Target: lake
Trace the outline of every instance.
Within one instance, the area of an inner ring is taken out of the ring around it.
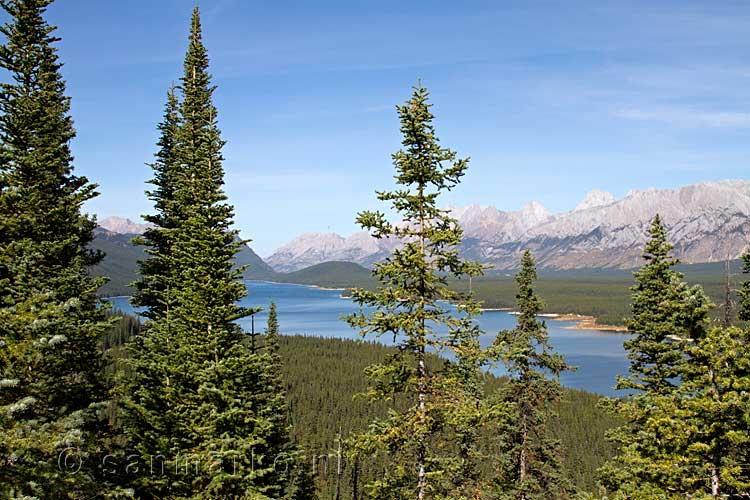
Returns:
[[[249,295],[240,302],[245,306],[260,306],[266,309],[255,317],[255,330],[260,333],[265,327],[267,308],[272,301],[277,305],[280,328],[283,334],[356,339],[360,338],[359,332],[351,328],[341,319],[341,315],[357,311],[359,307],[350,300],[341,298],[341,291],[321,289],[309,286],[252,281],[246,281]],[[629,365],[622,342],[628,338],[626,334],[585,330],[568,329],[575,323],[564,321],[547,321],[551,344],[556,351],[564,355],[568,363],[578,368],[576,372],[562,374],[561,381],[565,386],[609,395],[618,394],[613,390],[616,374],[626,374]],[[515,326],[515,316],[505,311],[486,311],[478,319],[479,324],[486,333],[481,339],[483,345],[489,344],[499,330],[510,329]],[[116,309],[132,313],[133,309],[125,296],[110,299]],[[239,321],[243,328],[249,332],[252,327],[250,318]],[[380,342],[388,344],[393,338],[381,337]],[[503,369],[494,369],[493,373],[502,374]]]

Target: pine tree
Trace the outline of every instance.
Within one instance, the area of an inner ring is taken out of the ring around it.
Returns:
[[[738,293],[740,301],[739,308],[739,319],[743,321],[750,321],[750,279],[746,279],[742,284]],[[743,266],[742,273],[746,275],[750,274],[750,253],[748,251],[742,255]]]
[[[565,498],[571,493],[572,487],[564,476],[561,463],[562,451],[559,443],[550,436],[549,428],[551,420],[555,417],[553,405],[561,400],[562,392],[558,377],[562,372],[571,369],[561,355],[554,353],[549,343],[545,323],[537,318],[543,307],[542,301],[536,294],[533,287],[537,277],[535,263],[530,251],[525,250],[521,262],[521,268],[516,276],[518,317],[516,329],[499,332],[491,351],[496,357],[504,361],[510,376],[509,382],[502,389],[501,401],[511,405],[511,414],[504,429],[500,432],[502,457],[495,481],[499,498],[518,499],[534,499]]]
[[[135,243],[146,246],[147,259],[138,262],[140,279],[134,283],[136,291],[131,301],[134,305],[143,307],[143,315],[152,319],[162,316],[169,307],[168,294],[173,285],[173,276],[168,275],[171,268],[170,257],[170,231],[176,229],[179,218],[175,211],[174,200],[177,183],[181,170],[176,155],[177,136],[180,126],[179,102],[173,85],[168,91],[163,120],[159,125],[160,137],[157,143],[159,149],[155,156],[155,161],[151,166],[155,174],[153,179],[149,181],[156,188],[146,193],[153,202],[157,214],[144,216],[145,221],[151,224],[140,237],[135,239]]]
[[[202,39],[198,8],[194,9],[181,86],[182,94],[172,143],[166,151],[167,161],[156,163],[157,179],[167,179],[154,194],[157,207],[157,223],[167,236],[167,258],[155,266],[145,265],[141,269],[166,277],[167,288],[144,275],[144,289],[157,290],[150,303],[150,319],[132,347],[133,370],[132,395],[127,406],[131,429],[137,437],[137,447],[141,458],[167,461],[163,471],[157,462],[157,473],[139,474],[134,481],[145,494],[181,498],[277,498],[283,495],[285,478],[275,472],[275,456],[284,429],[279,429],[278,398],[269,402],[269,357],[253,354],[235,321],[258,311],[236,305],[247,291],[240,279],[242,270],[232,265],[242,243],[232,225],[233,209],[227,202],[223,189],[222,146],[212,95],[214,90],[208,70],[208,58]],[[166,110],[169,116],[174,99]]]
[[[102,374],[102,357],[98,342],[108,325],[95,293],[104,280],[90,278],[86,271],[103,257],[88,249],[96,222],[82,212],[82,204],[96,196],[95,185],[73,172],[73,159],[69,145],[75,134],[55,44],[59,39],[43,17],[51,0],[11,0],[0,2],[11,20],[0,29],[7,39],[0,49],[0,65],[13,79],[0,87],[0,482],[3,491],[0,496],[52,498],[89,497],[107,490],[104,486],[95,487],[92,465],[100,434],[107,430],[101,416],[106,394]],[[77,449],[70,463],[85,462],[79,474],[66,474],[58,469],[59,452],[68,447]]]
[[[633,288],[632,317],[626,322],[633,337],[624,343],[631,361],[629,377],[618,377],[617,388],[630,390],[634,393],[625,398],[608,400],[603,404],[610,412],[623,418],[626,423],[609,434],[609,439],[619,445],[618,455],[601,470],[601,477],[606,486],[623,494],[668,495],[683,491],[683,477],[687,474],[685,457],[678,452],[679,437],[675,429],[665,424],[678,408],[679,377],[686,368],[686,343],[700,340],[705,334],[707,316],[711,304],[700,287],[689,287],[682,279],[682,275],[672,268],[679,262],[669,255],[671,249],[663,223],[658,215],[652,221],[644,254],[646,264],[635,273],[636,283]]]
[[[280,332],[276,304],[272,302],[269,310],[263,345],[263,352],[257,354],[261,359],[261,364],[263,368],[261,385],[262,391],[258,396],[258,402],[257,407],[261,409],[267,421],[264,439],[268,455],[273,457],[276,462],[276,470],[285,472],[281,476],[281,480],[290,482],[296,471],[299,477],[304,477],[304,471],[301,467],[301,453],[291,445],[289,438],[288,411],[286,400],[286,393],[282,370],[283,366],[280,354]],[[305,497],[305,488],[297,488],[297,493],[292,497],[298,500],[311,497]],[[294,468],[301,468],[297,472]]]
[[[457,248],[462,238],[462,230],[445,210],[437,208],[438,197],[458,184],[468,165],[468,159],[458,159],[456,153],[440,146],[433,127],[427,90],[419,85],[405,104],[397,107],[401,125],[403,149],[393,155],[399,190],[378,192],[378,200],[388,202],[402,216],[403,224],[390,224],[382,212],[365,211],[358,215],[357,222],[377,238],[395,238],[403,243],[390,257],[376,264],[373,273],[380,282],[378,290],[355,289],[352,296],[359,305],[376,308],[371,314],[362,311],[347,318],[349,324],[360,329],[363,336],[392,336],[398,347],[397,353],[382,363],[368,367],[366,374],[372,381],[369,397],[374,401],[397,398],[407,406],[403,411],[391,410],[387,418],[376,420],[357,442],[360,454],[381,453],[387,456],[388,464],[382,478],[367,485],[370,497],[381,499],[463,498],[454,486],[463,482],[458,476],[463,472],[462,461],[467,452],[459,453],[460,446],[474,446],[470,443],[447,442],[448,437],[457,437],[450,426],[462,421],[461,415],[468,415],[477,402],[466,399],[471,391],[449,365],[428,366],[427,352],[460,354],[466,361],[480,357],[473,353],[477,329],[467,330],[467,318],[479,313],[478,303],[447,289],[447,278],[480,275],[481,265],[458,258]],[[455,301],[463,317],[456,317],[444,301]],[[459,432],[458,440],[468,435]]]
[[[697,290],[688,290],[682,280],[682,275],[672,268],[680,261],[669,255],[673,245],[668,243],[666,230],[658,214],[654,219],[649,230],[650,239],[646,245],[643,257],[647,264],[635,273],[636,284],[632,289],[632,318],[627,321],[628,330],[635,336],[624,345],[629,352],[628,357],[631,361],[630,376],[618,379],[618,389],[628,389],[664,395],[673,391],[677,383],[676,378],[684,358],[680,339],[696,338],[696,329],[701,328],[707,313],[706,301]],[[692,291],[696,295],[693,299],[696,303],[685,304],[682,299],[688,297]],[[690,306],[692,310],[686,311],[685,306]]]
[[[750,472],[746,462],[750,445],[750,355],[750,336],[746,330],[714,327],[707,334],[687,347],[688,360],[681,375],[683,382],[679,390],[680,396],[678,407],[664,427],[673,429],[679,452],[686,459],[685,473],[682,477],[683,492],[699,497],[709,495],[713,498],[719,498],[723,495],[750,492]]]
[[[279,354],[279,335],[280,335],[276,303],[271,302],[267,320],[267,326],[265,330],[264,347],[268,354],[273,357],[273,366],[276,367],[276,371],[280,371],[281,361]],[[282,385],[279,379],[279,384],[276,389],[281,389]]]

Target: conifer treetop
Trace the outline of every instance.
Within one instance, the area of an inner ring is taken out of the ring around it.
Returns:
[[[402,412],[393,412],[386,420],[378,421],[358,441],[359,450],[366,454],[385,445],[393,461],[384,478],[370,485],[384,498],[407,498],[417,490],[420,499],[428,492],[449,491],[461,498],[456,485],[469,486],[473,476],[465,465],[475,443],[471,427],[482,418],[474,411],[478,406],[476,386],[482,357],[477,339],[480,332],[471,318],[479,312],[479,303],[447,287],[447,277],[477,276],[483,272],[481,264],[459,258],[458,249],[463,233],[456,220],[437,205],[439,195],[457,185],[468,167],[468,158],[458,158],[456,152],[440,146],[433,127],[427,88],[417,85],[407,103],[396,107],[401,124],[402,148],[392,156],[398,188],[391,191],[376,191],[378,200],[389,203],[402,220],[394,225],[380,211],[363,211],[357,217],[357,223],[377,238],[393,237],[403,242],[390,256],[374,266],[373,274],[382,285],[376,290],[355,289],[352,296],[357,304],[378,309],[371,313],[359,312],[346,317],[350,325],[360,329],[361,335],[392,335],[399,347],[398,352],[384,363],[370,366],[365,370],[372,383],[368,396],[374,400],[385,400],[402,393],[412,406]],[[431,445],[434,436],[447,431],[441,422],[452,422],[454,439],[461,439],[462,456],[453,456]],[[456,362],[455,366],[438,368],[427,366],[426,350],[454,353]],[[462,314],[456,315],[444,301],[455,303]]]
[[[626,321],[629,331],[636,335],[624,344],[629,353],[627,357],[631,360],[630,377],[618,377],[618,388],[645,391],[670,392],[676,387],[674,379],[683,360],[683,349],[679,342],[698,339],[706,328],[705,320],[712,305],[700,287],[689,287],[683,280],[683,275],[672,268],[680,261],[669,254],[673,248],[668,239],[666,229],[658,213],[654,218],[648,232],[650,238],[646,244],[643,255],[645,265],[634,273],[636,282],[632,289],[632,315]]]

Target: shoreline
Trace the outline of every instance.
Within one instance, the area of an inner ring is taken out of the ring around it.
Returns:
[[[626,326],[620,325],[613,325],[599,324],[596,317],[588,315],[584,315],[568,313],[569,314],[558,314],[554,316],[548,315],[549,319],[556,321],[573,321],[575,324],[563,327],[566,329],[577,330],[594,330],[602,332],[619,333],[624,333],[628,331]]]
[[[538,317],[555,321],[559,321],[574,322],[575,324],[563,327],[564,329],[577,330],[591,330],[603,332],[618,333],[625,333],[628,331],[626,326],[622,325],[613,325],[601,324],[597,322],[597,318],[593,316],[574,313],[540,313]],[[511,311],[510,314],[518,316],[519,312],[506,308],[498,308],[486,310],[500,310]]]
[[[627,327],[620,325],[610,325],[598,323],[595,316],[572,313],[541,313],[538,317],[555,321],[563,321],[574,322],[574,324],[562,328],[573,330],[590,330],[602,332],[617,333],[623,333],[627,332]],[[337,291],[345,292],[351,288],[340,288],[326,287],[313,284],[299,283],[279,282],[268,280],[244,280],[249,281],[285,285],[305,286],[322,290]],[[494,307],[492,308],[481,308],[481,312],[508,312],[511,314],[517,314],[512,307]],[[350,299],[342,294],[341,299]]]
[[[338,291],[345,291],[349,288],[340,288],[326,287],[319,285],[304,283],[280,282],[268,280],[250,279],[246,279],[242,281],[248,281],[264,283],[283,285],[304,286],[323,290]]]

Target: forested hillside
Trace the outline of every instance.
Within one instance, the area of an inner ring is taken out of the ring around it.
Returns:
[[[568,313],[595,316],[599,324],[612,325],[623,325],[626,317],[630,315],[630,288],[635,283],[632,270],[592,269],[588,270],[554,271],[541,271],[538,286],[545,303],[544,313]],[[685,279],[691,283],[701,285],[712,300],[719,305],[724,303],[728,278],[733,302],[737,299],[735,292],[744,280],[741,261],[731,261],[727,277],[725,263],[680,265],[675,268],[685,274]],[[512,276],[499,276],[495,274],[473,280],[470,287],[486,308],[513,308],[515,304],[515,286]],[[465,280],[455,283],[456,288],[463,291],[469,291],[469,283]],[[724,313],[720,306],[713,314],[718,317]]]
[[[320,492],[320,498],[334,498],[337,484],[342,498],[352,498],[354,463],[349,454],[348,439],[355,433],[363,430],[374,417],[383,417],[390,405],[386,403],[370,404],[363,396],[368,386],[363,370],[368,366],[381,362],[395,350],[378,343],[306,336],[280,336],[280,353],[283,364],[283,380],[287,395],[289,416],[293,439],[304,450],[306,466],[315,467],[315,483]],[[552,435],[559,439],[566,450],[563,461],[566,475],[580,491],[595,491],[596,469],[614,454],[614,448],[605,439],[605,432],[620,423],[597,407],[601,396],[583,391],[565,389],[563,399],[557,406],[558,417],[550,429]],[[104,346],[117,358],[121,359],[124,353],[121,346],[140,331],[140,322],[126,314],[106,337]],[[380,466],[376,461],[358,464],[360,487],[374,478]],[[494,391],[508,380],[488,375],[483,378],[488,393]],[[442,361],[432,356],[429,363],[436,365]],[[257,347],[263,346],[264,336],[257,339]],[[342,465],[341,472],[337,474],[339,457]]]
[[[362,373],[365,367],[384,360],[394,350],[375,343],[310,337],[282,336],[282,356],[292,424],[296,441],[312,454],[328,456],[328,475],[322,474],[323,466],[319,463],[318,485],[323,493],[321,498],[334,498],[336,480],[341,482],[342,498],[351,498],[353,463],[346,457],[347,447],[343,447],[345,465],[340,478],[335,474],[339,435],[344,439],[365,428],[374,417],[382,417],[389,406],[385,403],[374,405],[368,403],[361,395],[367,391],[367,381]],[[613,454],[614,449],[604,438],[604,433],[619,422],[597,408],[598,395],[570,389],[566,389],[562,400],[557,407],[560,416],[551,429],[552,434],[561,440],[566,451],[564,458],[565,473],[581,491],[594,491],[596,470]],[[379,468],[377,463],[361,464],[360,480],[362,484],[374,478],[374,474]],[[489,393],[505,381],[488,375],[485,379]]]

